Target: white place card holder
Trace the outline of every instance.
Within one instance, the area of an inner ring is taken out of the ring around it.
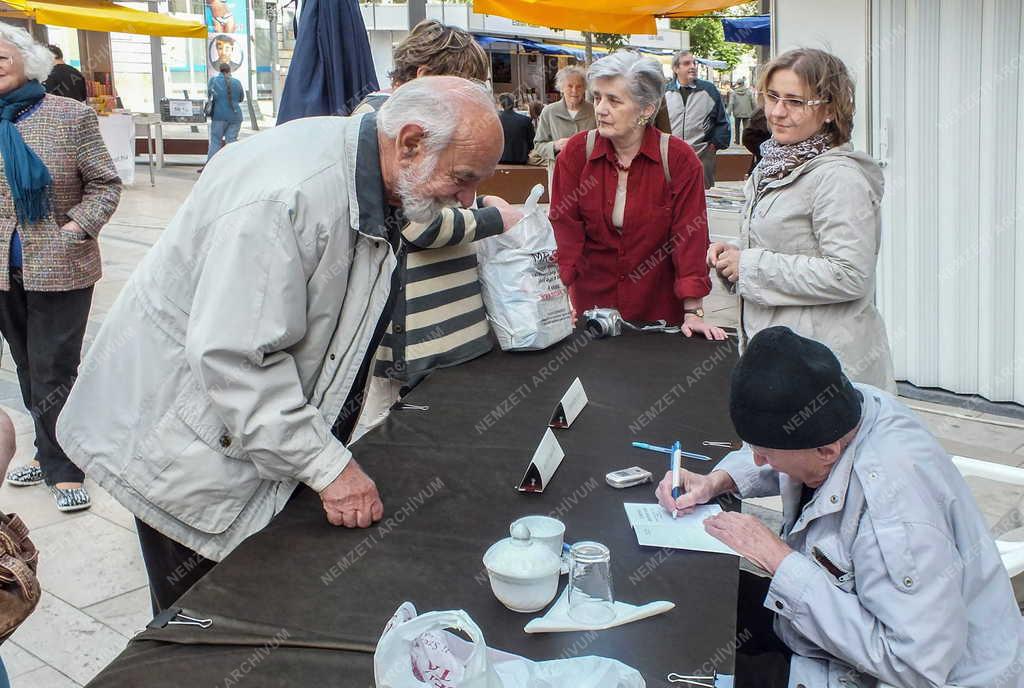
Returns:
[[[563,450],[549,427],[545,433],[520,484],[515,488],[521,492],[543,492],[565,455]]]
[[[563,429],[570,427],[582,410],[588,404],[588,399],[583,387],[581,380],[577,377],[570,386],[556,408],[549,423],[549,427]]]

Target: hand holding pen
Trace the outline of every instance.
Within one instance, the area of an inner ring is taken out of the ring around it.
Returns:
[[[670,462],[670,471],[672,475],[672,493],[673,502],[677,503],[682,494],[682,489],[680,483],[681,476],[680,475],[682,454],[681,443],[677,441],[673,444]],[[673,520],[677,517],[678,509],[673,508],[672,515]]]
[[[676,512],[679,516],[693,512],[696,506],[710,502],[719,495],[733,492],[737,489],[730,475],[726,471],[716,470],[707,475],[697,474],[681,468],[677,471],[667,471],[658,486],[655,493],[660,505],[669,513]],[[680,492],[679,497],[672,497],[677,481]]]

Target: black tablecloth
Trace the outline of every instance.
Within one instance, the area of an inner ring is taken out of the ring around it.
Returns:
[[[412,601],[420,611],[464,608],[480,626],[489,645],[539,660],[591,654],[617,658],[642,671],[649,685],[664,685],[667,672],[696,673],[712,664],[722,673],[732,673],[738,559],[730,556],[639,547],[622,507],[624,501],[653,501],[652,485],[616,491],[604,482],[606,472],[638,464],[661,476],[668,456],[630,447],[634,439],[664,445],[679,438],[687,449],[720,457],[726,450],[701,447],[701,441],[735,439],[728,417],[728,377],[736,357],[735,345],[656,334],[633,334],[598,341],[580,333],[546,352],[493,353],[461,366],[436,372],[404,400],[429,410],[394,410],[386,423],[353,446],[353,454],[378,484],[385,506],[385,520],[368,530],[348,530],[327,525],[317,496],[306,488],[297,492],[283,512],[262,532],[246,541],[178,601],[188,614],[215,621],[208,630],[176,625],[144,632],[89,685],[98,688],[137,686],[220,685],[244,664],[246,686],[306,685],[372,685],[371,652],[385,622],[403,600]],[[565,522],[567,542],[593,538],[611,548],[616,598],[629,604],[668,599],[678,606],[667,614],[600,633],[525,634],[522,627],[534,616],[507,611],[492,595],[480,560],[488,545],[507,535],[511,520],[532,513],[553,514]],[[571,428],[554,431],[567,456],[542,495],[514,491],[559,399],[578,375],[590,401]],[[706,473],[713,464],[689,460],[686,467]],[[250,660],[260,647],[273,650]]]

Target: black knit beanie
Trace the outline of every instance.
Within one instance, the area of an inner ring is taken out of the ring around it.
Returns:
[[[816,341],[799,336],[786,327],[777,326],[763,330],[753,337],[734,369],[731,382],[730,415],[738,435],[748,444],[771,449],[809,449],[827,445],[843,437],[857,425],[861,416],[861,396],[842,371],[840,363],[830,349]]]

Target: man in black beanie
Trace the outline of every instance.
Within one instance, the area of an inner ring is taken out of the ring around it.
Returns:
[[[729,413],[745,448],[727,455],[708,476],[681,471],[686,493],[673,500],[671,474],[656,489],[662,507],[686,513],[726,492],[747,498],[782,494],[784,523],[781,538],[751,514],[723,513],[705,520],[705,529],[768,574],[768,579],[741,572],[738,617],[737,686],[875,687],[877,679],[898,687],[978,686],[1012,688],[1024,687],[1024,625],[1006,571],[983,518],[951,458],[919,420],[891,395],[868,385],[850,384],[834,354],[824,345],[777,326],[756,334],[733,372]],[[773,674],[770,668],[782,657],[782,670]]]

